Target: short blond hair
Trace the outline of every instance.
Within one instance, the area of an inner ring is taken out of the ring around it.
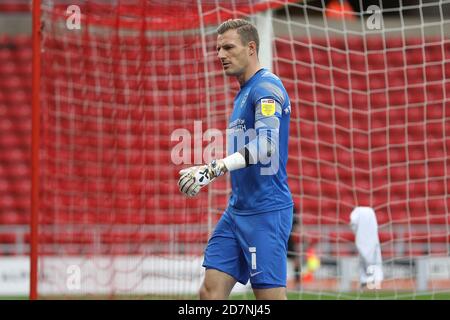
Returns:
[[[250,41],[254,41],[256,44],[256,49],[259,54],[259,37],[258,32],[255,26],[248,21],[243,19],[229,19],[221,24],[216,30],[219,35],[224,33],[229,30],[236,30],[240,37],[241,41],[244,45],[248,44]]]

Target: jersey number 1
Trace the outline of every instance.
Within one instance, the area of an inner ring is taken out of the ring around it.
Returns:
[[[249,251],[251,254],[251,266],[253,270],[256,270],[257,269],[256,262],[256,247],[249,247]]]

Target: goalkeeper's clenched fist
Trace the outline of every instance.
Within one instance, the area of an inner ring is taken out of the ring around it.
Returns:
[[[178,182],[179,190],[186,195],[192,197],[197,195],[201,188],[207,185],[211,182],[217,177],[222,175],[228,171],[223,160],[213,160],[210,164],[201,166],[196,166],[181,170],[179,173],[181,175]]]
[[[224,174],[229,171],[233,171],[247,166],[248,162],[242,154],[249,153],[245,147],[242,152],[237,152],[223,159],[217,160],[213,160],[210,164],[199,166],[195,166],[184,169],[179,172],[180,176],[178,183],[179,189],[181,192],[190,197],[196,196],[202,187],[206,186],[216,178]]]

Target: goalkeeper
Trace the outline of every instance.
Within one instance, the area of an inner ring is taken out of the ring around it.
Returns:
[[[206,269],[204,281],[200,289],[200,299],[227,299],[237,281],[245,285],[250,280],[256,299],[286,299],[287,257],[287,244],[292,225],[293,213],[293,203],[287,180],[286,166],[288,155],[288,144],[290,113],[290,101],[287,93],[279,78],[266,69],[261,68],[258,57],[259,39],[256,28],[246,20],[237,19],[224,22],[217,28],[217,53],[226,75],[236,77],[240,85],[240,90],[234,100],[234,107],[227,130],[228,156],[223,159],[214,160],[209,164],[180,170],[179,190],[188,196],[195,196],[202,188],[227,172],[231,175],[232,192],[226,209],[207,244],[203,265]]]

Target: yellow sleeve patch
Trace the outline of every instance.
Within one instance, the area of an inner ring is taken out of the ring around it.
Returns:
[[[262,115],[267,116],[271,116],[275,114],[276,107],[275,106],[275,100],[271,99],[262,99],[261,102],[261,111]]]

